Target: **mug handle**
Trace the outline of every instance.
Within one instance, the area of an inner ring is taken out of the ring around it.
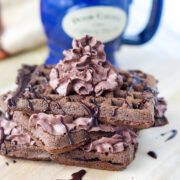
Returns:
[[[153,37],[157,30],[159,25],[162,13],[163,5],[163,0],[153,0],[151,12],[149,20],[146,26],[143,31],[141,31],[138,35],[130,37],[123,37],[122,42],[123,44],[132,45],[140,45],[145,43],[151,39]]]

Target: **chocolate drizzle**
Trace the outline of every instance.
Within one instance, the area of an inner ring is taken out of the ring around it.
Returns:
[[[8,120],[12,120],[13,116],[13,115],[9,107],[8,107],[7,111],[5,113],[5,119]]]
[[[149,92],[153,94],[155,97],[158,93],[157,89],[154,88],[154,89],[147,86],[147,84],[145,84],[143,91],[145,92]]]
[[[127,88],[127,95],[128,93],[128,92],[133,90],[135,88],[133,87],[140,84],[144,84],[144,80],[142,79],[137,75],[133,75],[132,78],[132,82]],[[131,71],[131,73],[132,73],[132,72]]]
[[[132,78],[132,84],[135,85],[139,84],[144,83],[143,78],[142,80],[139,76],[135,75],[137,76],[134,75]]]
[[[16,103],[14,99],[10,98],[9,100],[8,98],[8,105],[9,107],[16,106]]]
[[[68,128],[66,124],[64,122],[62,118],[61,121],[62,125],[63,124],[66,129],[67,134],[68,138],[69,144],[73,144],[73,141]]]
[[[81,102],[82,107],[86,110],[88,114],[90,119],[89,124],[89,129],[95,126],[98,126],[99,122],[98,123],[99,113],[99,106],[96,100],[95,99],[94,97],[93,102],[95,105],[96,106],[94,110],[88,107],[85,103]]]
[[[166,117],[164,116],[160,118],[155,117],[155,120],[154,127],[158,127],[163,126],[169,123],[168,122],[168,121]]]
[[[36,74],[39,76],[44,77],[45,81],[45,83],[48,83],[49,82],[49,78],[45,73],[41,71],[37,71]]]
[[[46,110],[46,112],[49,112],[51,109],[50,102],[49,104],[48,99],[50,99],[50,97],[44,96],[43,96],[38,92],[35,90],[32,84],[29,84],[27,88],[29,91],[29,92],[34,93],[32,94],[36,97],[34,98],[41,98],[46,102],[48,106]],[[29,107],[28,108],[32,110],[33,110],[33,106],[31,102],[31,106],[29,102],[28,101],[28,105]]]
[[[147,154],[151,157],[155,159],[157,159],[157,154],[153,151],[149,151]]]
[[[0,147],[1,145],[4,141],[5,138],[4,129],[3,127],[0,127]]]
[[[116,114],[117,108],[114,108],[112,112],[112,115],[113,117],[117,115]]]
[[[166,117],[165,118],[165,113],[167,109],[167,104],[165,100],[163,99],[165,98],[160,98],[156,97],[154,98],[155,102],[154,108],[155,116],[155,122],[154,126],[156,127],[163,126],[169,123],[168,122],[168,121]]]
[[[32,112],[34,110],[32,102],[28,99],[27,98],[28,106],[28,110],[29,108]]]
[[[0,147],[3,143],[4,145],[5,154],[7,154],[7,152],[6,143],[4,143],[5,139],[6,139],[7,142],[9,140],[7,139],[5,138],[8,137],[6,136],[11,135],[12,131],[14,128],[11,129],[8,135],[5,134],[4,129],[3,127],[0,127]],[[5,116],[0,110],[2,119],[3,117],[7,120],[5,117]]]
[[[7,106],[7,110],[5,114],[6,121],[7,120],[11,120],[13,116],[11,112],[11,107],[15,107],[17,102],[17,100],[21,93],[24,92],[25,88],[27,85],[31,77],[31,75],[30,74],[35,70],[36,66],[33,66],[23,65],[22,69],[19,73],[19,75],[17,79],[18,88],[17,89],[15,93],[14,93],[12,98],[8,99]],[[29,104],[28,107],[31,108],[32,108],[30,104],[28,103]]]
[[[36,66],[33,66],[23,65],[22,69],[19,73],[19,75],[17,79],[18,88],[17,89],[15,93],[12,98],[8,101],[8,104],[10,107],[16,105],[16,103],[17,99],[24,90],[30,80],[32,72],[35,70]]]
[[[13,106],[16,106],[16,103],[14,99],[13,98],[9,98],[11,99],[8,99],[7,104],[7,109],[5,113],[5,119],[7,120],[11,120],[13,116],[13,115],[10,108]]]
[[[50,112],[51,111],[51,107],[50,102],[49,103],[45,96],[43,96],[42,99],[46,102],[48,106],[46,110],[46,112]]]
[[[35,86],[34,88],[33,84],[29,84],[26,89],[30,92],[33,93],[34,97],[37,98],[42,98],[41,94],[35,90]]]
[[[74,173],[70,176],[72,176],[72,179],[70,180],[82,180],[82,178],[86,173],[86,171],[82,169],[82,170],[79,171]]]
[[[150,87],[148,85],[146,80],[147,76],[147,75],[140,71],[129,71],[130,75],[131,75],[132,81],[129,85],[129,83],[126,84],[126,82],[124,87],[125,87],[127,91],[127,96],[129,94],[128,92],[133,91],[134,89],[138,91],[145,92],[149,92],[153,94],[155,97],[158,93],[158,92],[156,88]],[[125,81],[127,80],[126,78]]]
[[[174,138],[177,134],[178,133],[176,129],[173,129],[169,131],[161,134],[161,136],[165,136],[166,134],[170,134],[170,136],[164,141],[166,142]]]

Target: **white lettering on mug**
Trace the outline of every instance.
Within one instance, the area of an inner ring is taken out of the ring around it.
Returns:
[[[105,43],[113,40],[117,38],[123,31],[125,27],[127,18],[126,14],[122,9],[110,6],[92,6],[94,7],[89,7],[83,8],[70,12],[63,18],[62,25],[64,31],[72,38],[80,38],[87,34],[95,37]]]

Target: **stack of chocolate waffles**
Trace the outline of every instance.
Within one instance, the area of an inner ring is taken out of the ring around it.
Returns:
[[[103,44],[92,37],[86,36],[81,39],[72,41],[72,49],[64,51],[64,59],[54,66],[41,65],[39,66],[33,66],[25,65],[19,70],[17,78],[17,90],[1,95],[0,102],[1,108],[4,112],[0,118],[0,153],[5,156],[37,160],[52,160],[61,164],[88,167],[98,169],[115,170],[119,170],[127,167],[133,160],[138,147],[137,137],[139,130],[156,126],[165,125],[167,121],[164,115],[166,108],[166,104],[163,98],[158,98],[157,83],[154,77],[137,70],[126,71],[118,70],[107,61]]]

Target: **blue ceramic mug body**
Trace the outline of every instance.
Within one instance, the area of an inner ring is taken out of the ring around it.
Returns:
[[[62,51],[71,47],[71,43],[73,38],[80,38],[87,34],[95,37],[105,43],[105,50],[107,54],[107,59],[113,64],[115,64],[115,53],[119,48],[122,44],[136,45],[140,45],[148,41],[152,38],[156,31],[158,27],[160,20],[162,9],[163,0],[153,0],[152,8],[149,20],[146,26],[143,31],[136,36],[132,37],[124,37],[124,34],[128,20],[129,14],[129,9],[132,0],[41,0],[41,17],[46,35],[47,39],[48,46],[50,50],[49,55],[46,61],[46,64],[54,64],[63,58]]]

